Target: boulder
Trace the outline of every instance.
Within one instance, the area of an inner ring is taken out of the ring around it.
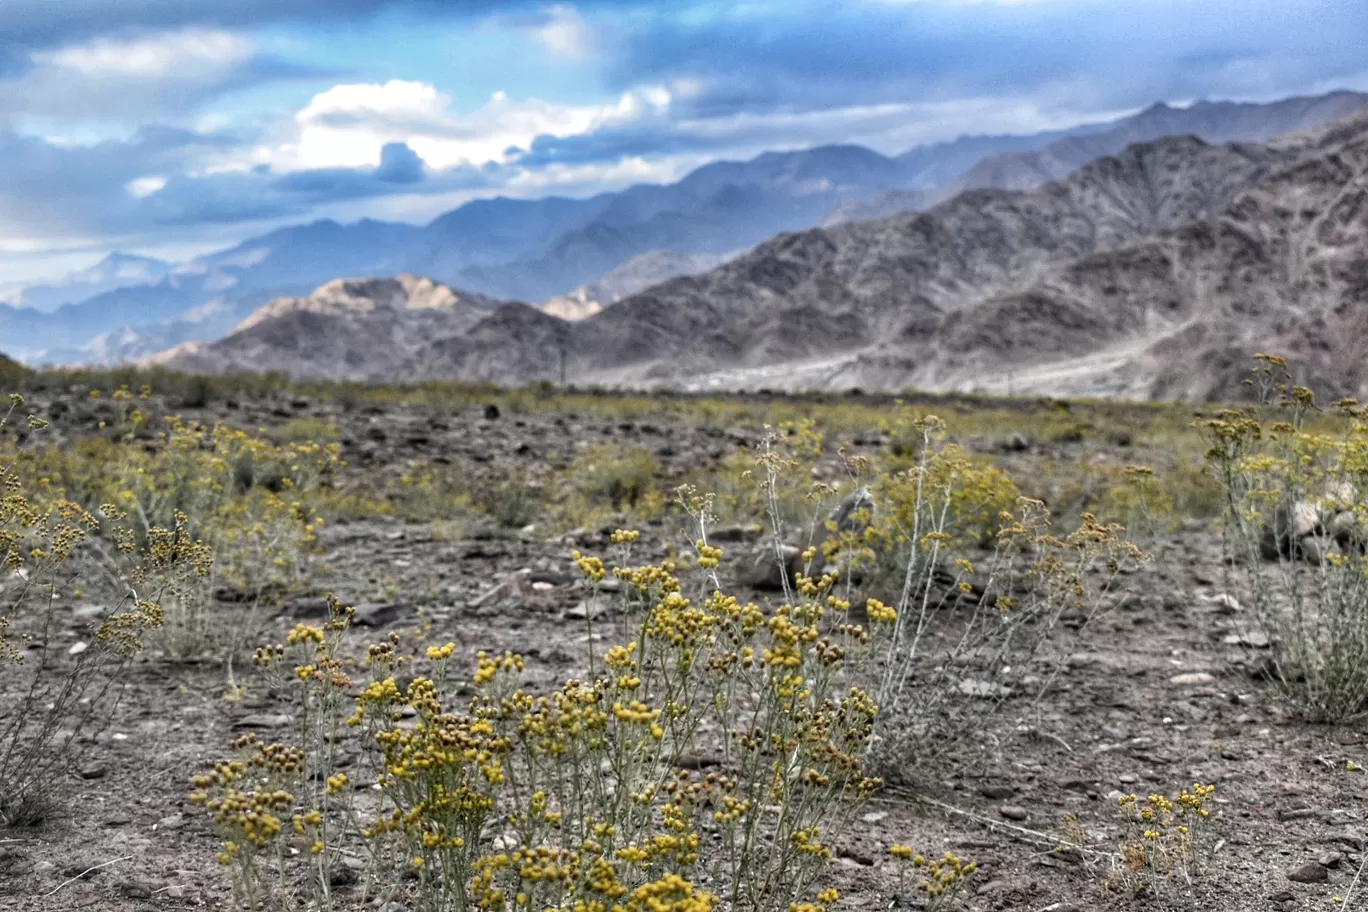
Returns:
[[[737,579],[741,585],[760,590],[783,590],[786,574],[790,585],[803,568],[802,553],[799,548],[785,544],[776,545],[772,538],[763,542],[751,551]]]
[[[1368,524],[1353,512],[1346,510],[1337,513],[1327,524],[1327,532],[1343,552],[1357,551],[1361,553],[1368,549]]]

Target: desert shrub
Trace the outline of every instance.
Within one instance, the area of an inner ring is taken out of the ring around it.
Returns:
[[[259,649],[256,661],[282,685],[292,681],[302,728],[298,744],[237,743],[245,755],[197,779],[193,802],[206,806],[226,841],[219,860],[231,869],[240,896],[251,906],[301,889],[290,868],[305,865],[308,887],[324,899],[329,867],[349,841],[363,841],[377,882],[406,890],[421,909],[536,908],[712,909],[723,899],[734,908],[785,909],[806,897],[834,902],[836,891],[816,887],[832,855],[831,843],[878,784],[861,770],[877,707],[843,672],[843,665],[878,643],[879,623],[871,632],[850,624],[824,632],[831,581],[808,581],[801,602],[768,612],[715,591],[713,576],[690,598],[670,564],[631,566],[630,549],[636,533],[620,532],[618,577],[624,584],[617,610],[634,620],[632,639],[591,656],[589,677],[542,695],[522,690],[520,657],[479,655],[471,681],[454,681],[449,668],[455,644],[428,648],[426,674],[399,675],[403,662],[394,639],[369,648],[370,676],[345,723],[361,735],[365,762],[377,764],[381,804],[358,817],[351,782],[334,768],[341,699],[353,687],[338,654],[347,614],[337,607],[327,628],[298,626],[285,644]],[[593,589],[609,572],[598,558],[579,556],[579,564]],[[704,774],[687,768],[701,752],[720,753],[717,772]],[[293,860],[283,847],[291,829],[313,847]],[[700,542],[699,564],[711,570],[720,554]],[[704,845],[704,819],[721,840],[721,851]]]
[[[592,446],[581,453],[545,488],[550,496],[548,505],[553,521],[563,526],[601,526],[626,517],[645,519],[658,515],[665,507],[665,496],[657,487],[658,466],[649,450],[638,447],[621,448],[607,443]]]
[[[0,802],[0,823],[31,822],[45,815],[83,741],[100,728],[119,695],[123,674],[142,645],[142,636],[161,624],[163,606],[209,571],[208,550],[190,537],[182,517],[176,517],[172,529],[150,528],[140,546],[121,509],[107,504],[97,515],[47,489],[43,483],[16,469],[15,452],[0,453],[0,606]],[[68,605],[79,596],[98,599],[113,607],[82,639],[64,648],[57,640]],[[0,422],[2,431],[23,401],[16,396]],[[40,431],[45,422],[29,417],[29,426]]]
[[[236,625],[224,625],[214,612],[214,592],[228,586],[238,602],[253,604],[265,593],[301,586],[320,520],[309,504],[310,494],[337,465],[337,447],[300,442],[283,446],[225,425],[210,427],[172,417],[147,447],[134,436],[149,420],[126,389],[112,396],[118,407],[114,437],[85,438],[70,448],[38,447],[15,455],[15,469],[40,480],[39,492],[47,502],[70,500],[91,513],[108,503],[125,515],[139,549],[151,547],[155,528],[183,528],[188,539],[204,543],[214,558],[208,573],[177,589],[163,604],[164,622],[154,635],[159,645],[173,656],[188,657],[209,653],[225,659],[240,646]]]
[[[331,418],[312,416],[294,418],[273,429],[269,433],[270,438],[278,444],[303,443],[327,444],[338,442],[341,438],[341,431]]]
[[[1054,535],[1050,514],[1040,502],[1019,497],[1010,481],[993,467],[974,463],[946,439],[943,421],[928,415],[912,421],[922,436],[915,465],[868,487],[871,517],[841,530],[828,523],[821,550],[811,548],[801,556],[811,574],[836,572],[843,599],[855,599],[861,590],[883,596],[866,600],[867,616],[889,618],[892,628],[886,659],[869,687],[880,710],[877,742],[869,755],[883,775],[915,783],[923,780],[938,758],[984,730],[987,719],[1022,687],[1019,682],[1068,612],[1085,625],[1098,610],[1122,560],[1141,560],[1141,551],[1122,537],[1122,529],[1084,513],[1079,528],[1061,538]],[[776,489],[785,475],[803,475],[803,461],[769,437],[757,457],[756,478],[764,490]],[[846,464],[857,484],[870,466],[862,459],[849,459]],[[829,489],[817,483],[811,493],[819,502]]]
[[[1195,782],[1191,788],[1182,790],[1176,797],[1170,798],[1162,794],[1151,794],[1143,799],[1132,793],[1121,797],[1118,802],[1122,820],[1122,835],[1107,882],[1109,887],[1128,892],[1145,892],[1158,896],[1179,880],[1188,883],[1201,871],[1207,853],[1210,812],[1207,804],[1216,787]]]
[[[977,870],[977,863],[963,861],[960,857],[948,851],[938,858],[926,856],[917,852],[910,846],[895,843],[890,848],[890,854],[899,873],[894,893],[899,904],[913,905],[913,884],[922,901],[922,907],[929,912],[941,912],[952,907],[959,895]]]
[[[1368,412],[1350,400],[1336,404],[1337,420],[1317,430],[1308,426],[1317,411],[1310,390],[1292,386],[1283,360],[1261,355],[1253,379],[1258,386],[1258,404],[1223,412],[1201,423],[1209,442],[1209,463],[1226,496],[1226,529],[1256,620],[1271,640],[1271,677],[1289,706],[1307,720],[1340,721],[1361,716],[1368,708],[1368,556],[1364,556],[1368,525]]]

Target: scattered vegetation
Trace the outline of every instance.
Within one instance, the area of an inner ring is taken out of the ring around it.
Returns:
[[[1208,459],[1225,492],[1228,535],[1258,624],[1271,642],[1271,676],[1291,709],[1311,721],[1345,721],[1362,716],[1368,708],[1368,475],[1368,412],[1350,399],[1336,403],[1330,413],[1321,412],[1308,389],[1291,385],[1284,361],[1276,356],[1261,356],[1253,379],[1260,393],[1257,405],[1222,412],[1202,424],[1210,444]]]

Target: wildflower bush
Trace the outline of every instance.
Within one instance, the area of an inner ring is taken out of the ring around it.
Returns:
[[[1123,795],[1118,801],[1123,823],[1123,832],[1119,849],[1113,860],[1113,869],[1108,882],[1111,887],[1131,892],[1145,891],[1157,895],[1178,880],[1188,883],[1201,870],[1209,826],[1210,811],[1207,803],[1215,791],[1215,786],[1196,783],[1173,798],[1160,794],[1152,794],[1143,799],[1135,794]]]
[[[978,869],[976,863],[965,861],[948,850],[939,858],[929,858],[917,852],[910,846],[894,843],[889,850],[897,867],[898,877],[895,892],[899,902],[911,904],[914,889],[920,895],[924,908],[930,912],[939,912],[952,907],[958,896]]]
[[[1020,690],[1020,683],[1067,613],[1084,626],[1098,613],[1122,563],[1144,560],[1144,554],[1124,537],[1124,529],[1084,513],[1078,528],[1061,537],[1054,534],[1050,514],[1041,502],[1022,497],[1002,472],[967,459],[961,448],[946,441],[945,424],[933,416],[914,416],[901,427],[904,437],[916,431],[915,460],[904,469],[868,480],[870,463],[857,457],[844,460],[854,486],[869,481],[859,507],[840,524],[819,519],[834,488],[820,483],[812,485],[808,500],[815,502],[816,545],[801,555],[809,574],[832,573],[838,608],[859,600],[863,591],[879,593],[862,599],[870,622],[887,621],[890,635],[877,673],[866,682],[880,709],[878,736],[870,754],[884,776],[912,782],[922,780],[936,758],[959,747],[966,736],[984,730],[986,720]],[[786,445],[786,437],[771,437],[763,445],[754,479],[769,498],[776,539],[785,535],[777,506],[784,479],[806,475],[801,449]]]
[[[713,497],[681,487],[677,504],[693,525],[692,574],[686,578],[675,561],[635,563],[636,530],[615,531],[611,561],[575,552],[592,601],[609,599],[604,580],[617,580],[608,617],[586,612],[587,673],[548,693],[527,688],[518,654],[479,655],[468,679],[454,671],[455,643],[429,646],[412,661],[394,634],[365,652],[366,683],[355,682],[345,658],[348,612],[336,603],[328,626],[297,626],[285,643],[259,649],[255,659],[277,691],[289,685],[299,736],[277,745],[241,740],[240,756],[197,780],[193,799],[211,813],[225,840],[221,856],[248,906],[281,896],[328,906],[332,870],[349,855],[365,855],[368,886],[432,910],[537,908],[591,910],[827,909],[839,896],[823,881],[838,841],[887,773],[912,782],[1012,690],[1010,674],[1048,637],[1059,615],[1096,594],[1086,570],[1136,556],[1111,529],[1086,516],[1079,531],[1054,539],[1039,504],[1023,502],[993,518],[996,542],[985,581],[1003,593],[986,599],[966,579],[977,570],[965,560],[946,578],[942,559],[964,525],[985,521],[971,466],[940,442],[938,421],[927,419],[921,460],[902,481],[913,501],[896,525],[873,526],[870,507],[857,497],[854,524],[811,522],[803,570],[788,580],[782,604],[762,606],[728,594],[717,571],[727,555],[708,538],[716,520]],[[778,536],[787,535],[779,499],[797,477],[812,485],[801,460],[818,445],[809,433],[769,437],[756,454],[752,477]],[[907,566],[896,600],[860,599],[849,577],[881,547],[899,547]],[[918,867],[926,898],[945,906],[975,868],[951,857]],[[340,768],[345,730],[359,740],[354,766]],[[819,482],[805,499],[810,511],[834,490]],[[375,791],[357,792],[350,777],[377,783]],[[604,630],[621,639],[599,646]],[[1029,545],[1031,560],[1011,563]]]
[[[1209,444],[1208,461],[1226,496],[1226,529],[1256,620],[1271,638],[1271,677],[1289,706],[1306,720],[1342,721],[1359,717],[1368,709],[1368,471],[1368,412],[1351,400],[1340,401],[1328,413],[1317,408],[1310,390],[1292,385],[1285,362],[1276,356],[1260,356],[1251,382],[1256,386],[1257,404],[1223,412],[1201,423]]]
[[[164,606],[177,600],[210,572],[211,557],[206,546],[192,538],[185,515],[173,513],[169,528],[135,526],[120,507],[109,503],[93,512],[53,490],[47,480],[26,475],[15,450],[0,452],[0,824],[35,822],[46,816],[81,745],[101,726],[118,697],[123,674],[142,647],[144,635],[161,627]],[[60,642],[69,605],[78,596],[97,598],[113,607],[82,639],[68,645]],[[15,395],[0,422],[2,436],[24,400]],[[24,422],[31,431],[43,431],[47,422],[31,416]]]
[[[14,455],[15,470],[41,481],[40,493],[46,502],[70,501],[91,512],[108,503],[126,520],[140,550],[149,548],[153,529],[174,529],[188,541],[198,541],[213,558],[206,572],[169,593],[163,604],[164,622],[155,633],[157,644],[174,657],[214,656],[225,660],[243,646],[237,625],[224,625],[214,612],[214,592],[231,591],[235,600],[253,605],[268,593],[303,586],[321,520],[311,502],[313,493],[338,464],[338,448],[307,442],[277,446],[266,439],[225,425],[210,427],[171,416],[159,432],[138,402],[150,394],[118,389],[110,396],[116,408],[110,436],[85,438],[72,447],[36,447]]]

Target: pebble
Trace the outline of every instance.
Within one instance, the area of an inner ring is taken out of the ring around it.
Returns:
[[[1170,684],[1181,686],[1193,686],[1211,684],[1216,680],[1212,674],[1205,672],[1191,672],[1175,675],[1168,680]]]
[[[565,618],[575,620],[595,619],[605,612],[608,606],[608,600],[599,598],[590,598],[582,601],[565,612]]]
[[[998,809],[1001,816],[1006,819],[1016,821],[1024,821],[1028,819],[1029,815],[1025,808],[1019,806],[1009,805],[1004,805]]]
[[[153,891],[149,884],[138,881],[127,881],[119,884],[119,889],[122,894],[129,899],[142,900],[152,899]]]
[[[992,800],[1004,800],[1013,797],[1016,793],[1017,789],[1011,785],[986,785],[979,788],[979,794],[985,798]]]
[[[1331,851],[1323,854],[1317,860],[1320,865],[1328,869],[1337,868],[1343,859],[1343,855],[1338,852]]]
[[[1306,884],[1317,884],[1329,882],[1329,873],[1328,868],[1317,862],[1308,862],[1308,863],[1288,873],[1287,876],[1290,881]]]
[[[78,641],[71,646],[68,650],[68,654],[72,656],[80,655],[89,648],[89,644],[83,641]]]
[[[50,861],[44,860],[38,862],[33,866],[32,873],[39,876],[43,876],[51,873],[56,870],[56,865]]]
[[[107,767],[97,762],[84,765],[78,770],[77,774],[81,779],[88,780],[98,779],[104,777],[108,772]]]
[[[241,728],[271,729],[288,727],[292,722],[291,716],[283,714],[266,714],[260,713],[246,716],[236,722],[234,727]]]
[[[879,823],[888,817],[888,813],[884,811],[876,811],[865,814],[861,818],[862,822],[869,824]]]
[[[180,813],[161,818],[156,825],[159,829],[168,830],[175,830],[184,826],[186,821],[184,815]]]

